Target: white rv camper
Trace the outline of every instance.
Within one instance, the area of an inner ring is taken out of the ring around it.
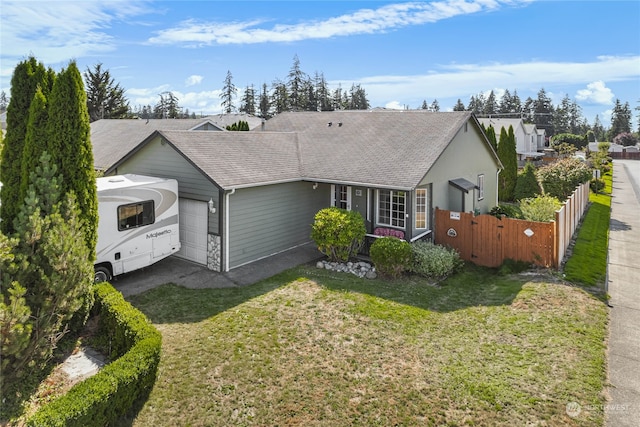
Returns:
[[[130,174],[122,175],[98,178],[97,183],[99,221],[98,228],[98,237],[96,249],[95,278],[96,282],[109,280],[115,276],[148,266],[180,250],[179,221],[178,185],[176,180]]]

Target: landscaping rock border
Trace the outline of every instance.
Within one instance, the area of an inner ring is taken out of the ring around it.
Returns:
[[[349,262],[345,263],[331,262],[327,260],[321,260],[316,263],[316,267],[319,269],[324,269],[332,271],[350,273],[361,278],[373,279],[377,278],[377,273],[375,267],[370,264],[370,263],[362,261],[358,262]]]

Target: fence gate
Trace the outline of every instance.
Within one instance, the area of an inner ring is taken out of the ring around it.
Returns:
[[[460,254],[461,258],[479,265],[489,267],[499,267],[507,258],[528,262],[547,267],[554,265],[554,223],[542,223],[505,218],[499,219],[491,215],[483,215],[475,216],[471,213],[449,211],[436,209],[434,241],[438,244],[455,248]]]

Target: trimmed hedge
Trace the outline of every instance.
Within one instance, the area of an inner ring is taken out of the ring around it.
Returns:
[[[102,283],[95,286],[96,302],[94,307],[100,320],[99,340],[110,348],[112,361],[95,375],[77,384],[64,395],[41,407],[26,423],[30,426],[68,426],[109,425],[128,412],[136,401],[147,397],[156,379],[161,350],[161,335],[142,313],[125,301],[121,293],[107,283]]]

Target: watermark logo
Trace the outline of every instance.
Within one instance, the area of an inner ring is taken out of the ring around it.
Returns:
[[[578,417],[582,410],[581,405],[576,402],[568,402],[566,406],[566,412],[569,417],[574,418]]]

